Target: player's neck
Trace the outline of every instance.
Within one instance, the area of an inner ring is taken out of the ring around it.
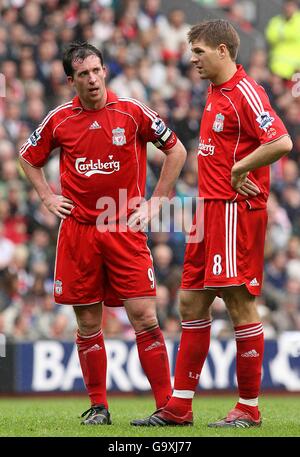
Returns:
[[[99,110],[103,108],[106,104],[107,100],[107,93],[106,90],[100,100],[95,101],[91,101],[80,99],[81,104],[84,109],[87,110]]]
[[[221,85],[225,83],[231,79],[233,77],[237,70],[237,67],[235,62],[231,61],[228,65],[219,72],[211,81],[214,85]]]

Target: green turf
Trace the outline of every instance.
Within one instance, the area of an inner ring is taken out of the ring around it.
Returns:
[[[88,400],[84,398],[8,398],[0,398],[0,437],[7,437],[124,437],[236,437],[244,436],[263,437],[300,437],[300,396],[261,396],[260,407],[263,418],[263,426],[258,428],[231,430],[209,429],[206,424],[223,416],[234,405],[235,397],[219,396],[198,396],[194,401],[194,427],[157,427],[147,428],[133,427],[129,425],[131,419],[145,416],[153,412],[153,402],[150,397],[116,397],[110,398],[110,408],[113,424],[109,426],[82,426],[78,417],[83,411],[89,407]]]

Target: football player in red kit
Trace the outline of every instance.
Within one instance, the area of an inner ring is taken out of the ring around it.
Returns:
[[[239,395],[237,403],[225,418],[209,424],[210,427],[242,427],[259,426],[261,422],[258,400],[261,379],[264,345],[263,327],[257,310],[255,297],[260,294],[262,284],[264,243],[267,219],[266,205],[269,192],[270,173],[269,165],[288,153],[292,148],[292,143],[284,125],[271,106],[264,89],[255,82],[236,61],[239,45],[238,34],[228,21],[221,20],[205,21],[192,27],[188,36],[192,53],[191,61],[197,69],[201,79],[207,79],[211,81],[201,122],[198,155],[199,196],[204,199],[204,220],[195,222],[204,224],[204,237],[200,243],[187,243],[180,298],[180,311],[182,318],[182,334],[176,364],[173,395],[165,407],[148,418],[135,420],[131,423],[138,426],[193,425],[192,402],[209,348],[211,320],[210,308],[217,294],[223,298],[234,327],[236,343],[236,371]]]
[[[101,52],[89,43],[71,43],[65,51],[63,59],[64,69],[69,83],[76,91],[77,95],[70,101],[56,108],[49,113],[20,150],[20,161],[24,171],[48,209],[62,219],[58,235],[54,285],[55,303],[73,306],[78,324],[77,345],[84,380],[91,402],[84,424],[111,424],[106,391],[106,378],[107,360],[101,326],[102,306],[124,306],[136,333],[136,341],[141,364],[150,383],[155,398],[157,409],[163,407],[172,394],[168,359],[164,339],[157,322],[155,302],[156,288],[151,254],[146,244],[146,234],[142,231],[151,217],[158,213],[161,200],[169,195],[185,161],[186,151],[182,144],[156,113],[144,104],[132,98],[120,98],[106,89],[105,81],[106,71]],[[144,201],[146,177],[146,142],[152,142],[166,154],[160,178],[150,200]],[[61,195],[54,195],[45,178],[43,169],[53,148],[60,148],[60,167]],[[104,212],[107,199],[114,202],[116,210],[109,221],[107,230],[103,230],[104,221],[97,223]],[[120,189],[127,194],[126,206],[120,199]],[[118,225],[124,214],[129,217],[128,224]],[[132,201],[142,203],[134,210],[129,208]]]

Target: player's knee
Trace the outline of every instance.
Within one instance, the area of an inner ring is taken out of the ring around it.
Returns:
[[[235,326],[237,321],[238,323],[241,318],[242,313],[245,311],[241,305],[241,304],[234,296],[228,295],[223,295],[223,298],[227,309],[231,319]]]
[[[82,320],[78,320],[78,324],[79,332],[82,336],[89,335],[91,335],[98,332],[99,331],[101,326],[100,325],[98,321],[99,320],[94,321],[81,319]]]
[[[159,324],[158,323],[157,318],[155,313],[151,312],[152,313],[146,312],[142,312],[144,313],[135,313],[133,316],[131,313],[131,321],[135,331],[142,331],[154,327]]]
[[[182,302],[180,302],[179,307],[179,312],[182,320],[187,320],[189,315],[190,315],[190,310],[187,304]]]
[[[235,301],[231,301],[226,303],[227,308],[231,319],[234,325],[243,325],[252,322],[258,321],[259,319],[256,308],[253,302],[245,303],[240,303]]]
[[[222,297],[226,305],[228,311],[230,315],[232,321],[234,325],[240,325],[255,321],[258,318],[255,300],[255,297],[250,295],[249,293],[244,293],[243,289],[240,291],[236,290],[236,291],[227,290],[222,292]]]
[[[192,320],[196,318],[194,315],[195,314],[195,310],[193,304],[186,294],[182,291],[180,294],[180,299],[179,310],[182,320]]]
[[[101,319],[102,313],[100,304],[95,304],[88,306],[74,306],[74,310],[80,334],[84,336],[87,335],[91,335],[98,332],[101,327]]]
[[[188,320],[209,319],[210,317],[210,300],[202,300],[199,296],[190,294],[189,292],[181,291],[180,294],[180,300],[179,309],[182,320]]]

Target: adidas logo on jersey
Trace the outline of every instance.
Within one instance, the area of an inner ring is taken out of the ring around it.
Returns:
[[[211,103],[207,106],[206,111],[211,111],[212,104]]]
[[[250,286],[259,286],[260,285],[256,278],[256,277],[252,279],[250,283]]]
[[[90,125],[89,129],[100,129],[101,127],[97,121],[95,121]]]
[[[254,349],[249,351],[248,351],[242,354],[241,353],[241,357],[259,357],[259,353],[256,353],[258,352]]]

